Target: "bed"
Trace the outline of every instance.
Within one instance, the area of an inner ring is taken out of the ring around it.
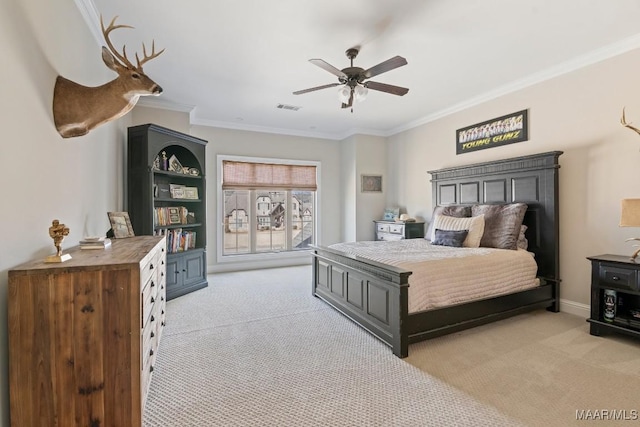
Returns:
[[[431,171],[433,206],[525,203],[527,206],[523,221],[527,228],[528,251],[532,254],[537,266],[537,286],[496,296],[446,306],[415,311],[409,311],[409,282],[411,270],[334,248],[318,246],[313,247],[312,257],[313,273],[312,282],[313,294],[317,296],[391,347],[397,357],[407,357],[409,344],[502,319],[531,310],[544,308],[554,312],[559,311],[559,268],[558,159],[562,152],[554,151],[533,155]]]

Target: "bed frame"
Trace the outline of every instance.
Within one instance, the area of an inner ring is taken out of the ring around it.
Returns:
[[[540,154],[431,171],[432,181],[433,205],[500,203],[523,202],[529,205],[523,223],[528,226],[526,234],[529,243],[528,250],[535,253],[541,285],[536,288],[501,296],[444,308],[408,313],[408,281],[412,272],[320,246],[313,247],[313,294],[322,299],[391,347],[395,356],[407,357],[409,344],[502,319],[531,310],[542,308],[555,312],[559,312],[559,268],[558,159],[562,152],[555,151]]]

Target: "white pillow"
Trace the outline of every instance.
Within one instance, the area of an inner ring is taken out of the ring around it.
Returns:
[[[469,231],[467,236],[463,243],[463,247],[471,247],[476,248],[480,246],[480,242],[484,232],[484,227],[485,223],[484,219],[484,215],[460,218],[443,215],[436,215],[433,222],[431,241],[435,238],[435,229],[458,231],[463,230],[467,230]]]

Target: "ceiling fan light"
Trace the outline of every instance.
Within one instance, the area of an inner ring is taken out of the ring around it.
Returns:
[[[368,90],[365,86],[359,85],[357,85],[354,89],[354,97],[356,101],[361,102],[365,100],[368,94]]]
[[[345,84],[345,85],[339,87],[338,92],[338,97],[341,102],[347,104],[349,101],[351,94],[351,90],[350,86],[349,86]]]

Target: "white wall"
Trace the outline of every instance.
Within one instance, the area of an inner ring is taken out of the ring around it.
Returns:
[[[44,2],[33,0],[2,0],[0,4],[0,47],[3,63],[0,82],[0,114],[3,132],[0,144],[0,157],[3,161],[0,177],[3,187],[2,207],[0,214],[3,231],[0,246],[0,426],[8,426],[7,327],[6,318],[8,270],[29,260],[43,258],[56,251],[47,231],[54,217],[70,227],[70,233],[63,243],[63,249],[75,245],[82,236],[105,233],[109,227],[106,211],[122,209],[123,191],[123,150],[124,126],[122,121],[105,124],[83,137],[62,139],[56,131],[51,113],[54,82],[58,74],[89,86],[99,85],[117,76],[102,63],[100,50],[73,2]]]
[[[341,142],[340,146],[341,166],[341,175],[340,186],[342,218],[342,228],[341,241],[357,241],[357,205],[355,196],[358,189],[356,165],[356,143],[353,136]]]
[[[618,227],[620,198],[640,196],[640,136],[619,124],[622,107],[627,105],[627,120],[640,122],[640,51],[637,50],[530,87],[396,135],[389,139],[388,151],[391,162],[393,193],[397,195],[394,201],[416,215],[431,219],[432,199],[429,170],[556,150],[565,151],[560,158],[560,248],[562,309],[588,315],[590,276],[590,265],[585,257],[605,253],[631,254],[633,248],[623,239],[640,235],[640,230]],[[459,155],[455,155],[455,130],[462,127],[523,109],[529,109],[530,135],[529,141]]]
[[[361,241],[375,239],[374,225],[373,221],[383,218],[384,210],[387,206],[387,198],[391,197],[390,188],[387,183],[387,176],[386,139],[374,136],[357,135],[351,138],[355,139],[356,149],[356,157],[355,178],[357,183],[355,196],[356,204],[356,223],[357,231],[355,240]],[[360,177],[364,175],[382,175],[382,193],[372,192],[361,192],[362,181]]]

